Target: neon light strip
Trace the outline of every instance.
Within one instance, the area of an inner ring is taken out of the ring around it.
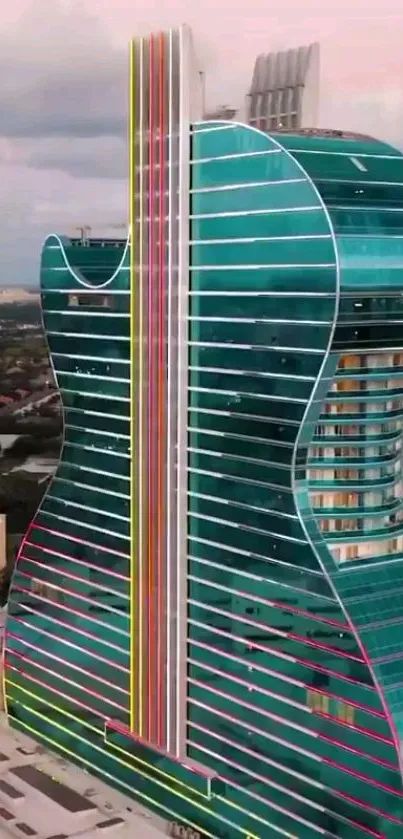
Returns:
[[[102,717],[95,710],[83,703],[77,700],[73,700],[65,694],[55,690],[45,683],[39,680],[29,677],[27,678],[39,686],[44,688],[51,693],[55,693],[62,698],[78,706],[84,710],[89,712],[100,719],[100,725],[97,727],[88,722],[83,716],[78,717],[74,714],[62,710],[53,703],[46,700],[46,705],[51,709],[60,713],[64,713],[76,722],[98,735],[102,734]],[[37,702],[43,703],[43,697],[38,696],[33,692],[6,677],[6,684],[10,687],[22,692]],[[9,669],[15,673],[23,676],[24,680],[26,675],[16,668],[9,666]],[[10,701],[20,705],[19,700],[14,698],[13,696],[9,696]]]
[[[154,753],[169,759],[172,763],[177,765],[192,772],[196,775],[210,781],[217,778],[217,773],[213,770],[200,765],[189,759],[186,763],[180,760],[167,754],[165,749],[153,748]],[[121,722],[110,719],[106,721],[105,732],[105,738],[107,737],[108,729],[116,732],[130,740],[130,734],[125,726]],[[133,742],[145,745],[150,748],[148,742],[133,735]],[[168,773],[162,773],[167,777],[172,778],[172,774]],[[129,756],[131,754],[122,748],[121,751]],[[198,795],[205,796],[197,790],[193,791]],[[180,783],[190,789],[194,789],[182,782]]]
[[[169,39],[168,58],[169,62],[168,77],[168,220],[168,247],[167,332],[167,400],[166,404],[167,416],[166,426],[167,430],[166,443],[167,448],[166,503],[166,576],[165,580],[167,609],[166,624],[166,673],[167,685],[165,694],[166,698],[166,748],[169,753],[172,746],[171,718],[172,714],[171,707],[173,684],[172,661],[171,649],[172,637],[171,629],[172,611],[172,568],[171,541],[172,535],[171,526],[172,504],[171,494],[175,491],[171,481],[172,457],[172,385],[172,302],[173,248],[173,101],[173,32],[169,29]]]
[[[93,605],[93,599],[77,593],[77,592],[40,578],[34,575],[18,569],[18,574],[26,579],[33,580],[44,584],[55,590],[78,600]],[[115,608],[109,605],[102,604],[102,608],[104,612],[109,612],[112,614],[116,614],[123,619],[127,619],[130,617],[122,613],[121,610]],[[28,592],[35,596],[36,596],[36,592]]]
[[[128,657],[129,653],[127,649],[104,639],[98,635],[84,630],[75,624],[70,624],[58,618],[43,613],[41,616],[42,620],[46,620],[57,626],[61,626],[74,634],[78,634],[95,641],[99,644],[107,647],[115,651]],[[18,608],[31,615],[33,619],[37,618],[37,611],[25,604],[19,601]],[[32,633],[33,629],[35,632],[39,631],[37,627],[33,627],[30,623],[26,622],[27,625]],[[12,620],[26,623],[13,615]]]
[[[189,246],[189,158],[189,107],[190,79],[189,32],[182,26],[179,31],[179,96],[178,133],[179,137],[178,152],[178,225],[176,230],[178,248],[177,294],[178,298],[177,317],[178,328],[177,345],[177,419],[176,440],[177,444],[176,497],[176,604],[176,737],[175,752],[178,757],[184,755],[186,747],[184,741],[186,734],[185,711],[186,697],[182,670],[184,653],[186,643],[187,593],[187,559],[188,505],[186,492],[187,482],[188,445],[187,434],[188,382],[188,328]]]
[[[355,708],[377,718],[386,719],[384,714],[367,706],[328,691],[315,687],[314,690],[323,696],[337,701],[346,702]],[[242,665],[248,669],[251,662],[238,656],[225,652],[221,649],[193,639],[191,639],[191,645],[206,650],[208,653],[219,656]],[[269,675],[277,680],[292,684],[305,690],[311,690],[312,686],[305,682],[290,677],[284,674],[280,671],[274,671],[269,668],[265,668],[258,664],[254,663],[253,669],[265,675]],[[355,728],[362,733],[378,739],[386,744],[394,745],[394,741],[356,725],[349,724],[349,727]],[[302,666],[309,666],[303,660],[283,655],[286,659]],[[193,663],[200,667],[204,668],[209,667],[203,661],[193,660]],[[321,713],[321,715],[340,722],[337,718]],[[225,678],[230,679],[235,679],[235,677],[226,672]],[[315,665],[309,664],[310,669],[317,669]],[[332,673],[335,678],[338,678],[338,674]],[[254,686],[254,689],[261,690],[261,688]],[[353,684],[360,685],[358,681]],[[288,701],[285,697],[283,701]]]
[[[36,653],[38,653],[42,656],[60,664],[67,669],[70,669],[87,677],[103,684],[115,691],[127,695],[128,693],[127,689],[121,687],[116,684],[105,679],[93,672],[73,663],[66,658],[64,659],[52,653],[45,649],[40,648],[13,634],[12,637],[24,646]],[[13,655],[22,659],[28,662],[34,667],[36,666],[36,661],[30,658],[28,654],[19,652],[8,646],[7,651],[8,655]],[[64,678],[64,676],[59,676],[59,678]]]
[[[287,640],[292,640],[307,646],[323,650],[339,659],[344,659],[351,660],[364,665],[364,661],[362,658],[347,652],[299,635],[292,632],[284,632],[268,624],[257,621],[252,621],[240,615],[236,615],[236,621],[268,633],[272,633]],[[233,618],[231,613],[223,609],[218,609],[205,603],[190,599],[189,604],[221,616]]]
[[[103,627],[109,631],[114,632],[124,637],[128,637],[129,633],[112,625],[99,620],[85,612],[65,606],[59,602],[57,604],[58,609],[65,611],[70,614],[73,614],[90,622]],[[13,583],[12,593],[17,591],[25,594],[43,603],[50,603],[47,599],[28,589]],[[53,586],[56,590],[63,591],[59,587]],[[36,579],[28,575],[24,575],[32,579]],[[121,615],[121,613],[116,610],[117,614]]]
[[[290,750],[299,752],[314,761],[331,766],[362,781],[370,786],[381,789],[400,798],[403,798],[403,792],[396,790],[389,786],[379,782],[373,778],[357,772],[342,764],[328,759],[295,745],[290,741],[286,739],[277,737],[255,726],[250,723],[246,723],[241,720],[205,703],[189,698],[189,704],[202,708],[208,712],[230,722],[235,725],[252,731],[259,736],[279,744]],[[190,720],[188,725],[194,725]],[[214,736],[214,732],[207,730]],[[213,692],[211,688],[208,689]]]
[[[138,639],[137,644],[137,657],[132,660],[132,691],[134,695],[137,678],[137,726],[131,725],[132,730],[143,731],[144,717],[143,709],[144,655],[144,611],[143,607],[144,593],[144,507],[146,500],[145,483],[146,479],[144,457],[144,321],[144,239],[145,235],[144,216],[144,144],[145,140],[144,109],[144,38],[139,41],[138,80],[139,110],[135,128],[138,132],[138,172],[139,190],[138,213],[138,244],[139,248],[138,261],[138,397],[137,417],[138,427],[137,443],[138,449],[136,516],[138,530],[137,545],[137,601],[132,597],[131,607],[136,613]]]
[[[403,799],[403,791],[395,789],[389,785],[383,783],[362,773],[355,771],[350,768],[328,758],[323,758],[324,763],[332,767],[339,769],[357,779],[371,786],[381,789],[386,792]],[[403,820],[398,822],[403,825]]]
[[[249,771],[245,766],[229,759],[223,757],[222,755],[189,740],[189,745],[195,747],[200,751],[217,760],[223,761],[229,766],[233,767],[245,774],[247,774],[270,787],[281,789],[280,785],[277,785],[257,773]],[[280,808],[271,801],[259,795],[248,790],[248,794],[265,805],[284,812],[290,817],[303,822],[314,828],[320,833],[323,833],[323,829],[319,825],[310,824],[299,818],[297,814]],[[329,809],[330,814],[342,822],[358,827],[377,839],[385,839],[384,835],[374,832],[358,822],[332,810]],[[301,801],[315,809],[324,812],[324,808],[296,794],[289,790],[286,790],[288,795]],[[222,775],[220,777],[234,787],[244,792],[244,788],[234,783],[232,779]],[[242,750],[246,754],[254,754],[249,750],[243,747]],[[367,812],[372,811],[368,806],[362,805]],[[341,798],[345,797],[350,798],[338,792]],[[199,725],[194,727],[204,731]],[[217,735],[218,740],[223,741],[223,739]],[[226,801],[220,796],[216,796],[221,800]],[[323,785],[321,785],[322,789],[328,789]]]
[[[46,532],[59,538],[68,540],[69,541],[92,548],[97,551],[101,551],[113,554],[129,560],[129,555],[123,552],[118,551],[90,541],[77,538],[64,532],[57,531],[53,529],[42,526],[34,522],[32,525],[31,531],[37,530]],[[44,546],[40,545],[38,546],[42,548]]]
[[[128,596],[121,592],[116,591],[98,583],[96,583],[88,578],[78,576],[67,571],[63,568],[54,565],[50,570],[52,574],[55,574],[63,578],[86,584],[91,588],[98,590],[102,593],[113,595],[115,597],[124,601],[129,600]],[[45,564],[24,554],[20,558],[25,562],[31,563],[37,568],[42,569],[46,568]],[[85,568],[86,566],[82,563],[77,561],[77,565]],[[50,585],[56,585],[58,584],[53,584],[44,579],[43,582]],[[106,570],[103,574],[107,574]]]
[[[73,520],[68,517],[46,510],[42,507],[40,510],[38,515],[42,516],[49,516],[53,519],[56,519],[59,523],[62,521],[70,525],[74,525],[76,527],[80,527],[87,530],[90,528],[95,532],[104,534],[112,537],[117,540],[130,541],[130,536],[110,530],[106,528],[102,528],[87,522],[81,522],[77,520]],[[65,538],[70,538],[67,534]]]
[[[373,755],[348,745],[334,738],[328,737],[319,732],[314,729],[309,729],[304,725],[297,724],[286,718],[277,714],[270,713],[258,705],[254,705],[241,698],[228,693],[225,691],[214,688],[204,682],[194,678],[189,678],[187,682],[219,696],[242,707],[247,707],[255,713],[263,716],[300,731],[316,740],[322,740],[330,743],[336,747],[356,755],[372,763],[377,763],[395,772],[399,771],[397,766],[373,756]],[[318,715],[309,708],[299,705],[288,699],[288,704],[293,705],[308,713],[309,717],[315,718]],[[277,694],[255,688],[255,690],[272,697],[281,700]],[[233,681],[242,684],[246,687],[250,686],[247,682],[233,677]],[[339,723],[340,728],[343,728],[343,723],[335,717],[334,721]],[[221,672],[211,668],[205,668],[218,674]]]
[[[164,524],[165,502],[164,492],[165,486],[164,478],[165,402],[165,389],[164,385],[165,373],[165,256],[165,166],[165,109],[164,105],[165,85],[165,35],[161,33],[159,39],[159,77],[158,81],[159,113],[159,254],[158,321],[158,378],[157,471],[157,563],[158,567],[157,580],[157,675],[156,693],[157,699],[157,732],[156,741],[158,746],[162,746],[164,735],[164,721],[165,687],[164,668],[165,650],[163,646],[164,608]]]
[[[48,706],[59,713],[69,718],[73,719],[94,732],[104,738],[105,744],[120,753],[132,759],[135,764],[149,768],[149,764],[140,758],[127,752],[123,749],[107,741],[105,731],[105,723],[109,721],[97,711],[91,707],[51,687],[46,683],[31,676],[26,677],[34,683],[80,707],[88,711],[100,719],[101,727],[97,728],[81,718],[80,719],[64,708],[52,703],[47,702]],[[8,684],[33,698],[34,700],[42,702],[43,701],[41,697],[9,679],[6,680]],[[197,797],[206,798],[203,794],[192,788],[182,781],[175,778],[175,783],[187,790],[191,791]],[[172,780],[173,777],[156,766],[153,768],[155,773],[168,780]],[[26,676],[17,668],[10,666],[9,668],[14,672]],[[19,700],[11,699],[19,704]],[[194,802],[198,807],[198,801]]]
[[[248,592],[220,585],[210,580],[197,577],[193,575],[189,575],[188,579],[197,583],[211,587],[252,601],[258,603],[300,616],[309,618],[313,621],[319,622],[325,624],[344,630],[349,637],[351,635],[349,626],[345,623],[315,614],[303,609],[277,601],[259,597]]]
[[[47,631],[40,627],[31,624],[17,617],[13,616],[12,621],[12,627],[16,624],[27,628],[30,633],[42,635],[46,638],[49,638],[57,642],[57,644],[62,644],[81,653],[84,651],[79,645],[73,643],[65,638]],[[85,654],[90,657],[104,663],[111,668],[119,670],[125,674],[129,673],[129,668],[123,666],[103,656],[88,649],[88,646],[85,650]],[[13,637],[22,643],[26,643],[22,638],[11,631],[8,631],[7,636],[8,638]],[[73,631],[76,630],[74,626]]]
[[[68,755],[70,760],[77,764],[77,754],[32,726],[18,719],[14,719],[14,724],[17,729],[20,727],[28,732],[37,740],[46,742],[56,751]],[[133,798],[133,787],[102,769],[99,764],[95,765],[80,755],[79,762],[84,765],[89,767],[93,774],[105,776],[113,786],[119,786],[127,792]],[[182,815],[141,792],[136,790],[136,797],[148,803],[154,810],[161,811],[164,815],[168,814],[180,822]],[[132,766],[115,755],[111,754],[110,759],[132,770],[163,787],[172,793],[172,789],[151,779],[139,770],[133,770]],[[71,735],[88,746],[88,741],[68,728],[51,721],[53,725],[70,737]],[[196,823],[187,819],[187,824],[211,839],[217,839],[214,835]],[[20,704],[30,712],[48,724],[49,720],[43,715],[27,706]],[[220,820],[229,825],[244,837],[244,831],[235,824],[219,816]],[[258,835],[248,832],[248,839],[260,839]],[[105,754],[104,750],[94,745],[90,744],[95,751]],[[192,799],[178,794],[178,796],[192,804],[195,804]],[[198,804],[200,809],[205,811],[214,818],[215,814]],[[228,801],[229,806],[240,809],[235,805]]]
[[[111,753],[109,757],[128,769],[140,775],[149,781],[190,804],[195,805],[195,800],[186,796],[177,790],[173,791],[172,787],[157,780],[140,769],[134,769],[132,765]],[[33,732],[35,739],[42,739],[51,743],[56,747],[56,751],[61,750],[72,756],[74,762],[77,762],[77,754],[64,747],[20,720],[16,718],[15,723]],[[90,745],[97,752],[104,756],[106,750],[90,742],[74,731],[52,720],[52,725],[70,737]],[[92,767],[96,775],[100,772],[111,779],[113,785],[120,784],[129,790],[129,794],[133,798],[133,787],[125,784],[115,777],[110,775],[80,756],[79,760]],[[217,815],[200,802],[196,802],[198,809],[203,811],[213,818],[218,818],[225,824],[241,833],[241,828],[234,823],[223,817]],[[139,797],[152,802],[153,806],[178,817],[178,814],[174,813],[164,806],[139,792]],[[23,706],[22,703],[18,703],[30,713],[49,724],[49,719],[38,711],[28,706]],[[214,835],[209,833],[187,819],[187,824],[192,826],[215,839]],[[250,839],[261,839],[249,832]],[[229,806],[233,806],[231,802],[227,802]],[[249,814],[253,819],[253,814]]]
[[[364,759],[382,766],[395,772],[398,772],[398,766],[390,762],[374,756],[358,748],[347,744],[335,738],[326,735],[322,733],[319,733],[319,739],[346,751],[355,754]],[[341,730],[346,724],[349,729],[351,725],[339,721]],[[369,736],[372,732],[368,732]],[[337,722],[337,718],[334,718]]]
[[[148,236],[148,389],[148,552],[148,593],[147,597],[148,611],[148,632],[147,636],[148,654],[147,697],[148,712],[147,721],[147,738],[150,742],[154,742],[154,720],[152,703],[154,688],[153,679],[155,663],[155,643],[156,623],[154,613],[155,585],[155,573],[154,564],[155,556],[154,533],[156,517],[154,498],[155,487],[154,440],[155,371],[154,358],[155,354],[154,315],[154,271],[155,249],[154,233],[155,217],[155,139],[157,127],[154,122],[155,100],[155,38],[151,34],[149,42],[149,66],[148,70],[149,90],[149,160],[148,183],[148,211],[149,215]]]
[[[257,649],[268,654],[307,668],[355,685],[375,694],[374,688],[366,685],[342,673],[337,672],[311,661],[284,653],[274,648],[262,645],[248,639],[248,646],[254,649]],[[214,628],[210,625],[189,618],[189,624],[210,632],[216,635],[221,636],[240,643],[243,647],[245,644],[245,637]],[[380,718],[386,719],[386,715],[380,712],[368,708],[368,713]],[[219,648],[216,653],[226,655]],[[197,642],[190,638],[192,644]],[[350,703],[357,707],[356,703],[352,702]],[[249,666],[250,662],[243,662]],[[214,649],[214,647],[209,647],[209,649]],[[259,665],[254,665],[257,669]],[[282,678],[280,673],[278,678]],[[351,701],[345,699],[344,701]],[[324,692],[319,690],[323,694]]]
[[[78,565],[95,571],[98,573],[107,575],[125,582],[129,582],[130,578],[127,576],[111,570],[96,565],[87,561],[85,563],[73,556],[44,546],[44,545],[25,539],[25,545],[38,549],[42,552],[67,560]]]
[[[118,709],[120,712],[127,713],[127,711],[125,707],[101,694],[98,693],[87,687],[83,688],[82,684],[78,683],[64,675],[57,673],[51,669],[44,666],[37,662],[33,662],[27,657],[13,651],[7,650],[7,656],[12,654],[16,658],[24,662],[27,662],[36,668],[59,680],[72,686],[72,687],[84,692],[96,698],[102,703]],[[21,674],[24,675],[24,670],[20,670]],[[10,662],[10,666],[12,666],[12,662]],[[8,668],[8,661],[7,663],[7,670]]]

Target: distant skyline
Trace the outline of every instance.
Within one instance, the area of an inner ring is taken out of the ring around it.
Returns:
[[[276,0],[268,6],[266,0],[248,0],[248,15],[228,0],[203,0],[191,6],[184,0],[168,0],[162,9],[158,0],[131,2],[127,0],[33,0],[16,0],[3,8],[0,23],[0,180],[0,275],[2,285],[38,284],[40,246],[47,232],[74,233],[77,226],[125,222],[127,215],[127,130],[127,42],[131,35],[187,21],[192,27],[206,79],[206,104],[209,109],[222,103],[241,106],[251,78],[254,61],[258,53],[292,47],[318,40],[321,45],[321,101],[319,122],[323,127],[355,130],[371,134],[403,148],[403,15],[399,10],[400,0],[384,0],[381,13],[366,0],[339,0],[333,9],[330,3],[319,6],[317,0]]]

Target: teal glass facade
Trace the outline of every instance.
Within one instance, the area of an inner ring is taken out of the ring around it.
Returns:
[[[200,123],[191,130],[188,326],[187,533],[184,688],[186,722],[183,752],[156,748],[152,736],[138,738],[131,716],[131,698],[137,682],[131,668],[133,586],[131,465],[134,455],[131,416],[135,367],[130,250],[123,242],[91,241],[88,245],[51,235],[43,247],[41,276],[44,324],[65,410],[65,439],[58,471],[21,548],[11,588],[4,671],[9,722],[170,819],[193,827],[202,837],[272,839],[401,839],[403,828],[402,730],[403,696],[403,542],[402,502],[403,364],[402,310],[403,226],[403,156],[388,146],[366,138],[267,134],[237,123]]]

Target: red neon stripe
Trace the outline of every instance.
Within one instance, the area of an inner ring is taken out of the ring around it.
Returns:
[[[98,675],[93,671],[72,663],[67,658],[63,658],[42,648],[35,646],[11,632],[9,636],[22,645],[35,653],[39,653],[44,656],[49,658],[53,662],[63,665],[67,668],[97,681],[110,687],[118,692],[128,694],[127,690],[118,686],[112,682]],[[13,648],[8,648],[8,654],[22,657],[34,665],[35,663],[26,652],[20,653],[16,652]]]
[[[96,591],[106,594],[110,594],[118,598],[127,599],[121,592],[118,592],[112,589],[108,589],[107,587],[97,583],[93,583],[91,580],[76,575],[69,572],[64,569],[60,570],[60,568],[56,567],[51,569],[52,573],[57,574],[68,579],[81,583],[85,583],[89,586],[93,586]],[[25,555],[20,558],[25,562],[30,563],[39,568],[45,568],[44,563],[33,559]],[[76,563],[83,567],[87,567],[82,563]],[[19,573],[25,574],[20,569]]]
[[[349,817],[347,819],[347,823],[357,827],[375,839],[385,839],[385,835],[374,831],[366,826]],[[239,790],[244,791],[242,787],[234,781],[232,777],[220,773],[220,778],[231,786]],[[190,739],[187,740],[188,745],[195,747],[203,752],[212,754],[212,751],[208,749],[204,749],[200,744],[195,744],[195,742]],[[268,801],[256,793],[251,793],[252,797],[262,802],[267,806]],[[237,764],[233,761],[230,763],[238,767],[243,770],[242,764]],[[338,817],[338,814],[332,810],[331,813]]]
[[[69,640],[56,635],[50,632],[44,631],[42,627],[40,629],[36,626],[29,623],[19,618],[13,617],[13,624],[16,623],[27,628],[31,633],[34,632],[56,641],[56,642],[76,649],[81,652],[81,648],[77,647],[77,645],[73,645]],[[129,668],[123,666],[118,664],[114,661],[110,660],[103,656],[97,653],[89,656],[101,661],[110,667],[121,671],[128,675],[130,672]],[[12,637],[24,643],[19,636],[11,632],[8,632],[8,637]]]
[[[89,617],[88,612],[83,612],[79,610],[67,607],[58,601],[57,605],[59,609],[90,621],[96,625],[102,626],[120,635],[127,636],[128,633],[118,630],[109,624],[93,617]],[[42,602],[48,603],[50,601],[27,588],[13,584],[12,592],[18,591],[28,595]],[[75,592],[68,591],[59,587],[55,587],[60,591],[77,596]],[[28,575],[22,574],[29,579],[37,579]],[[53,606],[57,604],[52,603]]]
[[[43,671],[56,678],[67,682],[78,688],[80,688],[86,693],[100,700],[104,704],[110,705],[115,707],[127,714],[127,708],[126,708],[111,700],[104,695],[99,694],[87,687],[84,687],[73,680],[61,675],[50,669],[45,667],[37,662],[32,661],[26,656],[21,655],[11,650],[7,650],[5,654],[14,656],[22,661],[26,661],[36,668]],[[23,669],[20,673],[24,676],[25,672]],[[12,666],[11,662],[10,664],[7,664],[7,668]]]
[[[63,552],[54,550],[38,543],[31,542],[26,539],[24,544],[44,551],[44,553],[49,554],[57,558],[61,558],[86,568],[89,568],[96,571],[126,582],[129,582],[130,578],[129,577],[119,573],[87,561],[83,562],[79,559]]]
[[[46,683],[39,679],[34,677],[11,664],[8,665],[8,670],[22,675],[24,679],[32,682],[38,685],[72,703],[88,711],[103,720],[107,720],[107,717],[103,716],[101,712],[97,711],[85,703],[81,702],[81,701],[51,687]],[[22,689],[22,685],[12,685],[13,688]]]
[[[244,646],[246,639],[248,646],[252,649],[256,649],[291,662],[340,680],[369,690],[374,693],[374,689],[357,680],[343,674],[317,664],[316,662],[304,659],[297,656],[292,656],[269,646],[269,645],[264,646],[256,642],[223,630],[212,629],[212,627],[202,623],[201,622],[200,626],[207,629],[213,634],[237,641]],[[341,700],[361,709],[365,710],[370,714],[376,717],[387,720],[386,714],[358,704],[344,697],[340,697]],[[212,650],[216,650],[217,654],[230,657],[229,654],[223,653],[221,649],[195,641],[191,638],[191,642],[197,646]],[[250,666],[250,662],[238,657],[232,656],[246,666]],[[316,690],[326,696],[333,696],[315,687]],[[263,672],[267,672],[254,663],[254,668]],[[199,622],[189,621],[190,624],[194,623],[198,626]],[[308,685],[306,686],[312,689],[312,686]]]
[[[34,580],[49,586],[54,589],[63,593],[71,596],[86,603],[92,603],[93,601],[90,597],[86,597],[73,590],[61,586],[54,583],[50,583],[46,580],[42,580],[34,575],[30,574],[25,571],[19,570],[19,574],[25,578],[30,580]],[[103,605],[103,608],[106,613],[122,615],[121,611],[113,608],[113,607]],[[38,596],[35,591],[27,591],[34,596]],[[47,602],[49,598],[42,598]],[[56,603],[52,604],[56,606]],[[58,602],[57,605],[61,605]]]
[[[339,695],[315,687],[305,682],[287,677],[283,675],[282,682],[294,684],[302,689],[309,690],[313,690],[325,697],[349,704],[355,708],[378,718],[385,719],[385,715],[382,712],[374,711],[368,706],[363,705]],[[242,659],[242,657],[233,655],[213,646],[192,639],[192,645],[208,651],[208,652],[236,662],[246,667],[250,667],[250,662]],[[348,727],[372,738],[379,740],[385,744],[394,746],[394,741],[361,726],[349,724]],[[253,663],[253,669],[263,674],[278,678],[277,672]],[[214,669],[209,665],[205,666],[204,662],[193,659],[188,659],[192,664],[196,664],[202,669]],[[318,711],[316,713],[340,725],[340,719]],[[238,681],[237,677],[225,674],[225,678],[231,678],[231,680]],[[296,663],[305,666],[303,660],[299,659],[295,659]],[[306,664],[311,669],[318,669],[315,664]],[[271,696],[278,696],[278,694],[271,692]],[[265,692],[263,688],[259,688],[260,692]],[[249,687],[249,682],[245,682]],[[355,682],[359,686],[361,683]]]
[[[127,648],[120,647],[119,645],[106,641],[97,635],[79,627],[76,624],[72,625],[58,617],[59,618],[50,618],[49,615],[42,615],[45,620],[49,620],[61,626],[69,631],[83,635],[85,638],[89,638],[96,641],[101,644],[122,653],[128,657],[129,655]],[[20,622],[28,627],[32,631],[38,631],[35,626],[13,615],[11,620],[14,621]],[[25,604],[20,603],[18,607],[25,609],[34,619],[37,615],[37,613]],[[24,588],[19,590],[26,591]],[[69,612],[73,610],[68,609]],[[115,663],[114,666],[118,666]]]
[[[324,741],[341,749],[356,755],[373,763],[375,763],[393,771],[398,771],[397,766],[391,763],[366,752],[358,748],[347,744],[335,738],[319,733],[318,735],[319,739]],[[351,727],[347,724],[343,723],[339,720],[340,727],[341,726]]]
[[[82,545],[93,548],[94,550],[107,552],[121,557],[125,559],[129,560],[129,555],[104,546],[100,544],[95,543],[75,537],[63,532],[58,531],[33,523],[32,526],[32,530],[37,530],[46,532],[73,542]],[[27,532],[26,539],[29,537]]]
[[[282,736],[280,737],[275,734],[268,733],[254,725],[247,723],[241,718],[225,713],[222,709],[215,708],[206,702],[202,702],[190,697],[187,704],[205,709],[209,712],[238,725],[243,729],[249,727],[251,731],[260,736],[266,737],[270,740],[279,741],[281,745],[294,751],[296,750],[295,744],[290,740]],[[363,774],[355,771],[344,765],[318,755],[314,752],[304,748],[305,753],[311,758],[316,760],[319,756],[323,764],[328,765],[354,777],[364,782],[370,787],[381,789],[398,797],[403,799],[403,792],[395,789]],[[221,692],[210,687],[210,692],[220,694]],[[194,727],[200,727],[196,723]],[[229,738],[226,739],[229,743]]]
[[[348,824],[356,826],[376,839],[385,839],[385,835],[374,831],[366,826],[348,817],[341,817],[345,818]],[[221,756],[211,749],[205,748],[199,743],[188,737],[187,742],[189,746],[197,749],[205,754],[213,755],[216,758]],[[234,782],[233,778],[220,772],[220,778],[231,786],[235,788],[243,791],[243,787]],[[192,727],[215,737],[219,742],[224,739],[204,727],[196,724],[192,722]],[[227,763],[241,770],[244,775],[247,771],[243,765],[231,760],[226,759]],[[257,800],[262,801],[266,806],[271,802],[256,793],[252,792],[251,796]],[[333,810],[329,810],[335,817],[340,818],[339,814]],[[287,812],[295,817],[297,814],[287,809]],[[252,751],[248,749],[241,749],[246,753]],[[263,776],[257,775],[264,781],[266,781]],[[341,797],[344,797],[344,794],[340,793]],[[253,773],[254,777],[258,773]]]
[[[357,798],[349,794],[337,790],[337,794],[357,806],[357,805],[362,809],[364,809],[368,812],[373,812],[390,821],[397,824],[402,825],[403,823],[401,820],[397,818],[383,810],[368,804]]]
[[[294,640],[304,645],[323,650],[335,656],[339,659],[347,659],[365,665],[364,659],[360,657],[326,644],[311,639],[293,632],[285,632],[260,621],[252,621],[237,614],[237,621],[242,623],[255,629],[260,629],[264,632],[273,633],[287,640]],[[190,600],[189,603],[203,609],[232,619],[233,615],[229,612],[223,609],[218,609],[195,600]],[[243,642],[250,641],[246,637]]]
[[[388,785],[367,776],[350,768],[328,758],[323,758],[323,763],[332,767],[339,769],[355,778],[356,778],[362,781],[366,784],[370,786],[384,790],[386,792],[403,799],[403,792],[396,789]],[[402,824],[403,822],[398,822]]]
[[[164,548],[163,531],[163,512],[165,508],[163,492],[164,486],[164,457],[163,452],[165,407],[164,403],[165,351],[164,313],[165,247],[164,235],[165,229],[165,152],[164,148],[165,136],[165,119],[164,96],[165,74],[164,36],[161,32],[159,42],[160,53],[159,72],[159,285],[158,318],[159,333],[158,338],[158,419],[157,453],[158,471],[157,502],[158,528],[157,534],[158,584],[157,596],[158,604],[158,610],[157,691],[157,745],[162,747],[164,720],[163,714],[165,679],[164,681],[163,642],[164,608],[163,596],[164,590],[164,581],[163,552]]]
[[[155,134],[154,113],[155,59],[154,36],[150,35],[149,65],[149,176],[148,180],[149,194],[149,238],[148,261],[148,341],[149,363],[148,400],[148,573],[148,662],[147,685],[148,714],[147,721],[147,732],[148,740],[152,741],[154,733],[152,709],[154,692],[153,677],[155,657],[154,579],[154,530],[155,524],[154,485],[154,459],[153,454],[154,432],[154,375],[154,328],[153,323],[154,287],[154,214],[155,198],[154,183],[155,169],[154,150]]]

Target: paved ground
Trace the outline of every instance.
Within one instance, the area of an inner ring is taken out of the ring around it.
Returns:
[[[15,837],[19,839],[95,839],[160,839],[169,833],[169,825],[140,806],[131,799],[113,790],[106,785],[66,761],[51,754],[29,738],[8,728],[5,716],[0,713],[0,839]]]

